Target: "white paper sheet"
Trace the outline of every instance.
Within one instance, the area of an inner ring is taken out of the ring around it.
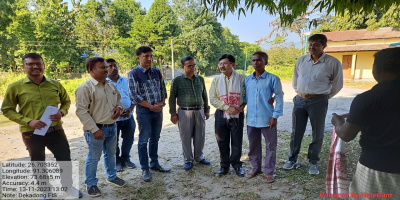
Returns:
[[[42,116],[40,120],[43,121],[46,125],[45,127],[40,130],[38,129],[34,129],[36,130],[32,133],[34,134],[44,136],[49,128],[52,122],[50,119],[50,115],[56,114],[57,113],[59,109],[57,107],[51,106],[47,106],[47,107]]]

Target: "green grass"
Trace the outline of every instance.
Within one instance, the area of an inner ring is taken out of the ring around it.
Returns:
[[[286,160],[289,153],[290,133],[286,132],[278,133],[279,137],[278,138],[277,159],[276,172],[281,180],[282,183],[298,189],[288,191],[288,194],[292,196],[300,192],[307,199],[313,199],[317,198],[319,193],[325,191],[325,178],[330,149],[331,140],[332,136],[332,132],[326,132],[324,138],[322,149],[320,156],[321,159],[319,165],[320,175],[312,176],[308,174],[308,162],[307,155],[308,147],[312,140],[312,136],[304,136],[298,160],[301,164],[300,169],[286,170],[282,168],[284,163],[279,161]],[[349,143],[345,143],[345,149],[347,160],[347,166],[348,176],[351,180],[351,175],[355,172],[355,168],[361,151],[358,142],[359,136]]]

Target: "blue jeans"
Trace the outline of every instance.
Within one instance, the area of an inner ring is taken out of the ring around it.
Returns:
[[[158,143],[162,126],[163,115],[162,112],[156,113],[145,107],[137,106],[137,120],[139,128],[139,132],[138,151],[141,168],[143,170],[149,169],[149,156],[151,160],[150,165],[152,167],[159,164],[158,161]],[[147,150],[147,143],[149,143],[149,150]]]
[[[301,144],[306,128],[308,119],[309,117],[312,128],[312,142],[309,146],[308,153],[308,159],[311,164],[317,164],[319,160],[319,155],[321,151],[324,136],[325,122],[328,106],[328,102],[329,98],[328,95],[319,97],[306,99],[299,96],[295,96],[293,100],[294,104],[292,115],[292,130],[290,146],[290,154],[288,158],[289,161],[296,161],[301,148]]]
[[[130,150],[131,150],[134,139],[134,134],[136,126],[133,116],[132,115],[129,119],[121,121],[117,121],[117,135],[116,156],[116,163],[121,163],[125,162],[130,161]],[[121,132],[122,143],[120,148],[119,146],[119,136]]]
[[[101,156],[102,150],[104,154],[104,165],[106,170],[107,180],[113,180],[117,177],[116,172],[116,157],[115,159],[116,151],[116,146],[117,142],[116,135],[117,128],[114,123],[114,126],[108,127],[103,127],[100,129],[104,132],[105,136],[103,140],[99,140],[95,139],[91,131],[86,130],[84,133],[86,141],[88,145],[88,151],[89,149],[88,155],[86,159],[85,166],[85,174],[86,178],[85,182],[88,187],[95,185],[97,185],[98,180],[96,177],[98,162]]]

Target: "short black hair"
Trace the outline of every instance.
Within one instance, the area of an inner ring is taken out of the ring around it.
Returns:
[[[181,61],[182,67],[185,63],[186,62],[190,60],[194,60],[194,58],[190,56],[186,56],[182,58]]]
[[[315,41],[313,42],[319,41],[322,45],[326,45],[327,43],[327,37],[325,35],[321,34],[315,34],[311,36],[308,40],[309,41]]]
[[[22,58],[22,63],[24,63],[24,61],[26,58],[41,59],[42,61],[43,62],[44,62],[42,57],[40,57],[42,56],[36,53],[27,53],[29,54],[25,54]]]
[[[150,48],[152,47],[147,46],[142,46],[136,49],[136,55],[138,56],[142,54],[143,53],[152,52],[154,51]]]
[[[101,57],[93,57],[89,58],[86,62],[85,65],[87,69],[87,73],[88,72],[92,71],[94,67],[98,62],[103,62],[104,64],[105,60],[105,59]]]
[[[261,55],[265,62],[268,62],[268,57],[267,53],[266,53],[262,51],[257,51],[251,55],[253,55],[253,56],[257,54]]]
[[[226,58],[230,61],[228,62],[235,63],[235,59],[234,56],[233,56],[229,54],[226,54],[222,55],[219,59],[220,62],[222,59],[226,59]]]
[[[377,71],[381,72],[385,72],[393,74],[400,75],[400,47],[395,47],[397,48],[389,48],[378,51],[374,56],[375,58],[373,66]]]
[[[106,59],[106,63],[113,62],[117,63],[115,59],[111,58],[107,58],[109,59]]]

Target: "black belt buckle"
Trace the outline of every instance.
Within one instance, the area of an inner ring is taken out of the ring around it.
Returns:
[[[183,107],[179,109],[186,110],[199,110],[202,108],[200,107]]]
[[[115,123],[111,124],[96,124],[98,128],[107,127],[111,127],[115,125]]]

